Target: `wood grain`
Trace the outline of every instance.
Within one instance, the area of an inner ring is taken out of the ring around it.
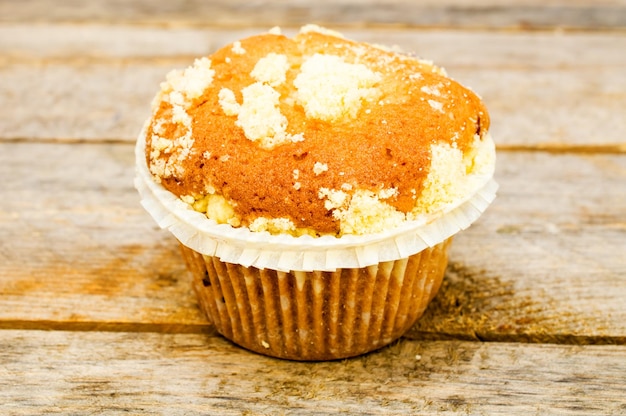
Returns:
[[[0,192],[0,276],[1,312],[6,320],[37,322],[45,328],[55,328],[54,322],[71,322],[68,327],[105,329],[126,328],[125,324],[141,322],[158,330],[188,330],[174,325],[205,324],[204,318],[199,315],[175,241],[167,235],[159,233],[138,204],[137,194],[132,185],[132,146],[12,145],[4,144],[0,158],[2,177],[12,179],[4,182]],[[31,298],[26,302],[25,294]]]
[[[501,185],[498,198],[477,226],[458,236],[452,249],[452,263],[442,291],[427,312],[427,316],[413,328],[418,337],[425,336],[421,328],[431,326],[426,332],[443,325],[452,333],[457,326],[459,334],[483,340],[539,340],[543,342],[604,343],[624,343],[626,333],[622,328],[613,333],[616,337],[603,338],[602,331],[589,331],[589,327],[606,328],[607,319],[626,319],[626,315],[615,308],[626,291],[626,258],[623,254],[626,240],[626,196],[623,176],[626,170],[624,157],[577,155],[556,156],[547,154],[501,152],[496,176]],[[602,292],[608,295],[606,300],[589,301]],[[473,327],[476,333],[467,331]]]
[[[234,1],[65,0],[0,0],[0,414],[14,416],[41,414],[296,415],[357,414],[626,415],[626,187],[626,0],[320,0]],[[311,21],[343,31],[349,38],[400,47],[443,65],[453,77],[481,93],[490,111],[499,152],[496,178],[501,186],[498,199],[475,225],[455,238],[444,284],[424,316],[401,340],[382,350],[350,360],[315,363],[281,361],[247,352],[218,336],[200,312],[174,238],[158,228],[140,206],[133,185],[133,143],[159,83],[171,68],[180,68],[230,42],[280,25],[288,35]]]
[[[626,42],[625,36],[620,32],[565,32],[556,30],[547,32],[515,31],[464,30],[460,28],[449,30],[419,28],[415,29],[397,29],[391,28],[376,30],[353,28],[341,28],[341,33],[352,39],[398,47],[441,63],[445,66],[535,69],[567,67],[573,69],[626,65],[626,56],[615,52],[621,50]],[[239,39],[265,32],[270,28],[263,25],[251,25],[244,28],[167,28],[127,25],[103,25],[99,24],[81,25],[58,23],[29,24],[0,22],[0,56],[3,63],[14,61],[38,62],[63,61],[74,62],[118,60],[140,62],[155,59],[175,61],[192,59]],[[282,32],[287,36],[296,34],[299,28],[283,28]]]
[[[24,25],[0,26],[0,108],[0,140],[82,141],[87,140],[134,141],[140,127],[150,111],[149,103],[169,69],[187,67],[193,59],[229,42],[259,31],[176,30],[127,28],[60,26],[31,27]],[[492,131],[500,148],[550,149],[557,151],[625,151],[626,117],[618,116],[626,106],[626,55],[617,51],[626,50],[626,37],[601,34],[587,35],[575,34],[456,32],[352,31],[345,34],[358,39],[391,45],[396,44],[434,60],[446,68],[450,74],[482,95],[492,115]]]
[[[558,155],[502,151],[496,176],[502,187],[497,200],[478,223],[456,238],[451,252],[451,265],[442,290],[423,318],[408,336],[414,337],[578,343],[623,343],[626,339],[626,279],[626,259],[623,255],[623,243],[626,239],[626,200],[622,189],[626,176],[626,157],[622,155]],[[0,191],[0,325],[6,328],[34,328],[124,330],[178,332],[211,331],[200,314],[175,242],[169,234],[158,230],[140,206],[133,186],[133,147],[128,144],[52,144],[26,143],[0,143],[0,177],[11,177]]]
[[[417,2],[405,0],[320,0],[313,2],[304,0],[290,1],[244,1],[214,0],[209,2],[176,0],[156,4],[148,0],[130,2],[121,0],[100,0],[87,2],[76,0],[67,0],[61,4],[50,0],[28,0],[18,2],[0,1],[0,20],[11,22],[19,21],[40,22],[76,22],[161,25],[169,27],[197,25],[202,26],[243,27],[254,25],[299,25],[312,22],[346,26],[461,27],[511,29],[541,29],[557,27],[575,29],[626,28],[626,2],[622,0],[601,0],[593,2],[582,0],[552,0],[548,2],[539,0],[446,0],[442,1],[430,0]]]
[[[523,414],[621,414],[626,411],[626,346],[571,346],[462,342],[420,342],[404,340],[380,351],[356,359],[318,363],[298,363],[267,358],[243,350],[219,338],[207,336],[127,333],[15,331],[5,330],[0,342],[0,412],[6,415],[51,414],[145,414],[296,415],[356,414],[369,415],[410,414],[479,414],[500,415]]]

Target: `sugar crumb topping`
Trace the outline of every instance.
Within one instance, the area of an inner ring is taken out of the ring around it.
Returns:
[[[325,208],[332,211],[333,217],[340,222],[341,234],[363,234],[380,232],[398,226],[406,219],[406,215],[389,204],[383,201],[397,194],[397,188],[384,189],[377,192],[368,190],[358,189],[351,195],[344,191],[321,188],[318,195],[321,199],[325,199]]]
[[[443,103],[440,102],[435,100],[429,99],[428,102],[431,107],[432,108],[437,111],[443,113],[444,113],[443,107]]]
[[[259,60],[252,71],[250,75],[257,81],[269,84],[271,86],[275,87],[285,82],[286,78],[286,74],[289,68],[287,56],[283,54],[270,53]]]
[[[273,88],[269,85],[258,82],[247,87],[242,90],[243,100],[243,104],[241,105],[236,124],[243,129],[246,137],[250,140],[255,141],[259,141],[262,146],[266,148],[270,148],[285,142],[293,142],[302,141],[303,137],[301,134],[293,135],[286,133],[287,123],[287,118],[280,112],[279,105],[279,100],[280,94]]]
[[[345,38],[343,34],[337,31],[332,30],[324,27],[313,24],[308,24],[301,27],[299,31],[300,34],[304,34],[313,32],[340,38]]]
[[[242,89],[243,101],[242,105],[238,103],[234,94],[231,90],[224,88],[218,93],[219,103],[225,114],[231,116],[237,116],[236,125],[242,128],[246,137],[250,140],[257,141],[265,148],[270,148],[285,142],[296,142],[305,140],[302,134],[287,134],[287,119],[279,110],[279,93],[269,85],[261,82],[256,82]]]
[[[235,93],[231,90],[226,88],[222,88],[218,94],[218,101],[224,113],[229,116],[235,116],[239,114],[241,106],[236,100]]]
[[[190,205],[191,205],[195,202],[195,198],[193,196],[189,195],[181,195],[180,198],[182,201]]]
[[[419,89],[423,92],[427,94],[437,96],[441,96],[441,92],[439,88],[440,87],[439,85],[435,86],[424,85]]]
[[[232,45],[231,51],[237,55],[242,55],[246,53],[246,51],[242,46],[240,41],[234,41]]]
[[[200,96],[208,86],[212,83],[215,72],[211,67],[211,60],[205,57],[195,60],[193,65],[183,70],[173,70],[168,73],[166,77],[166,81],[161,84],[161,89],[164,93],[176,91],[184,95],[187,100],[191,100]]]
[[[324,163],[319,162],[315,162],[313,169],[313,173],[314,171],[315,175],[319,175],[326,171],[328,171],[328,165]]]
[[[270,53],[258,61],[250,75],[258,81],[242,89],[243,103],[238,103],[233,91],[223,87],[218,94],[219,103],[224,113],[229,116],[237,116],[236,125],[242,128],[246,137],[250,140],[257,141],[265,148],[271,148],[279,144],[287,142],[297,142],[305,140],[302,133],[292,134],[287,133],[287,119],[281,112],[279,106],[280,94],[273,88],[285,82],[289,65],[287,57],[282,54]]]
[[[160,178],[179,177],[184,174],[184,170],[181,164],[190,154],[194,141],[191,134],[191,119],[184,111],[180,111],[177,117],[178,122],[181,127],[177,130],[181,135],[171,138],[162,137],[154,132],[151,137],[150,160],[150,172]],[[183,118],[184,114],[188,118]],[[164,158],[160,156],[167,156]]]
[[[487,169],[493,169],[495,157],[495,147],[492,140],[489,136],[483,139],[476,135],[472,147],[464,153],[456,144],[440,143],[431,145],[431,166],[427,177],[424,183],[424,189],[417,201],[415,207],[412,211],[413,216],[423,213],[431,213],[457,201],[465,195],[468,188],[472,189],[475,185],[470,181],[485,174]]]
[[[272,218],[258,217],[250,223],[249,228],[252,231],[258,232],[267,231],[273,234],[281,234],[295,232],[296,228],[295,224],[290,219],[286,218]]]
[[[276,35],[281,35],[282,33],[282,31],[280,27],[278,26],[273,26],[268,32],[269,34]]]
[[[389,188],[385,189],[381,189],[378,193],[379,198],[382,199],[388,199],[392,197],[396,196],[400,193],[399,192],[397,188]]]
[[[294,189],[299,190],[301,187],[301,182],[298,181],[300,174],[300,173],[299,169],[294,169],[292,173],[292,176],[294,180],[295,181],[293,185]]]
[[[157,177],[166,178],[174,176],[179,177],[185,173],[180,163],[189,156],[194,142],[192,134],[192,120],[186,110],[194,99],[202,95],[206,88],[212,83],[215,72],[211,67],[211,60],[206,57],[194,60],[193,65],[183,70],[173,70],[168,73],[164,82],[160,84],[161,89],[153,102],[153,109],[155,113],[163,101],[171,106],[171,118],[170,122],[177,125],[177,136],[168,138],[162,136],[165,132],[165,124],[169,122],[160,118],[154,123],[151,138],[150,161],[150,171]]]
[[[363,100],[374,101],[380,97],[381,91],[376,86],[381,79],[381,75],[371,70],[363,64],[354,64],[348,63],[338,56],[317,53],[305,60],[301,67],[301,71],[294,80],[297,102],[302,105],[308,117],[329,121],[347,118],[354,119],[361,107]]]
[[[337,190],[333,190],[328,188],[322,187],[317,194],[320,199],[325,199],[325,207],[327,210],[331,210],[339,208],[343,206],[348,199],[349,194],[343,191]]]
[[[286,136],[287,118],[279,111],[279,93],[269,85],[258,82],[246,87],[242,90],[243,100],[243,104],[241,105],[236,124],[243,129],[247,138],[253,141],[261,141],[266,147],[270,147],[277,142],[281,142],[286,140]]]
[[[203,213],[209,218],[220,224],[228,224],[234,227],[237,227],[241,225],[241,220],[235,213],[233,204],[221,195],[215,194],[213,188],[213,192],[208,192],[207,195],[196,197],[189,195],[180,197],[183,201],[187,203],[196,211]]]

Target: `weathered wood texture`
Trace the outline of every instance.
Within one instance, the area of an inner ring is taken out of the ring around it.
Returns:
[[[481,221],[456,238],[451,255],[451,264],[443,289],[410,336],[417,337],[581,343],[623,343],[626,338],[626,257],[622,256],[626,237],[626,199],[623,192],[626,179],[626,155],[553,155],[538,153],[502,152],[496,176],[501,185],[499,197]],[[3,306],[0,310],[0,326],[16,328],[123,329],[182,332],[210,330],[199,314],[175,240],[166,232],[158,231],[139,205],[133,185],[133,147],[129,144],[57,144],[27,143],[0,143],[0,177],[11,178],[0,189],[0,290]]]
[[[446,68],[451,75],[480,93],[489,107],[493,122],[492,132],[500,148],[545,148],[553,150],[625,151],[626,117],[621,116],[626,105],[626,53],[626,35],[580,34],[413,31],[352,31],[345,32],[350,37],[390,45],[398,45],[433,60]],[[143,121],[149,115],[149,103],[169,69],[187,67],[196,56],[204,55],[240,37],[258,32],[253,30],[216,31],[212,30],[97,27],[87,30],[81,26],[41,26],[9,25],[0,27],[0,80],[0,140],[21,139],[56,140],[134,140]]]
[[[181,335],[124,333],[16,331],[6,330],[0,340],[0,412],[5,415],[62,414],[273,415],[296,415],[358,414],[363,415],[436,414],[534,415],[623,414],[626,410],[626,346],[571,346],[462,342],[419,342],[405,340],[372,354],[355,359],[321,363],[297,363],[272,359],[248,353],[220,339],[191,334]]]
[[[9,178],[0,189],[0,289],[4,319],[18,322],[17,326],[29,325],[21,320],[35,322],[44,327],[55,327],[55,322],[66,322],[69,328],[89,326],[98,329],[122,328],[130,321],[137,330],[147,329],[185,331],[184,325],[206,324],[197,309],[185,272],[175,241],[166,234],[157,232],[156,226],[138,204],[137,192],[133,187],[133,147],[128,145],[60,145],[4,144],[0,158],[2,176]],[[180,325],[172,329],[167,325]]]
[[[565,415],[626,414],[626,116],[626,0],[404,0],[232,1],[66,0],[0,0],[0,415],[63,414],[222,414],[226,415],[323,414],[556,414]],[[281,25],[287,34],[310,22],[331,26],[356,39],[401,47],[443,65],[452,76],[480,92],[490,110],[499,153],[497,178],[501,186],[498,199],[475,225],[455,238],[444,284],[422,319],[396,345],[350,360],[314,364],[286,362],[248,353],[219,337],[198,309],[174,238],[158,228],[140,206],[133,185],[133,143],[158,85],[166,73],[241,37]]]
[[[552,0],[548,1],[536,0],[428,0],[419,2],[408,0],[351,0],[243,1],[215,0],[210,1],[190,0],[171,0],[167,2],[108,0],[85,1],[67,0],[61,3],[51,0],[24,0],[17,2],[2,0],[0,4],[0,20],[12,22],[18,21],[125,23],[173,26],[184,25],[231,27],[243,27],[253,25],[298,25],[311,22],[338,25],[376,27],[381,26],[396,26],[459,27],[537,29],[557,27],[580,29],[626,28],[626,2],[622,0]]]

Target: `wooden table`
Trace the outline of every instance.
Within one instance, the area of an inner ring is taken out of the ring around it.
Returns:
[[[226,415],[419,414],[626,414],[626,0],[433,0],[414,2],[409,0],[219,1],[4,1],[0,1],[0,415],[68,414],[222,414]],[[280,25],[287,33],[308,22],[326,25],[356,39],[399,46],[440,63],[452,76],[480,92],[491,112],[498,153],[497,179],[502,187],[497,200],[479,222],[456,238],[444,285],[425,315],[404,338],[391,346],[359,358],[323,363],[296,363],[267,358],[243,350],[220,338],[200,313],[174,239],[156,226],[140,206],[133,184],[133,144],[160,81],[171,68],[179,68],[229,42]]]

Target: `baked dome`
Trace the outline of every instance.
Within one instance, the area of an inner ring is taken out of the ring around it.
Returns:
[[[314,26],[307,26],[291,39],[275,31],[232,43],[184,70],[170,72],[153,102],[153,114],[145,130],[147,164],[155,180],[193,207],[219,223],[273,233],[324,235],[367,234],[387,230],[424,215],[431,215],[475,192],[471,179],[493,169],[495,149],[488,133],[489,114],[478,96],[449,77],[432,63],[373,45],[347,40],[337,33]]]

